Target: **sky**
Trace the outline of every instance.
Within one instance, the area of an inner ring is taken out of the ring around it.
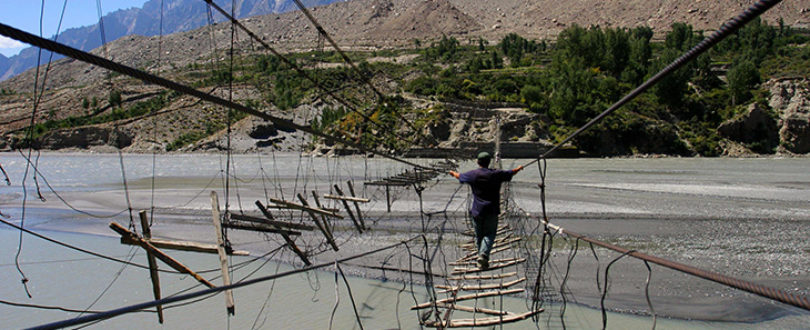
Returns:
[[[46,4],[43,17],[43,37],[50,38],[56,33],[63,5],[67,2],[61,30],[63,31],[69,28],[96,24],[98,20],[98,9],[96,0],[0,0],[0,23],[38,35],[40,34],[40,16],[42,1]],[[119,9],[135,7],[141,7],[148,0],[99,0],[104,15]],[[0,53],[9,58],[28,46],[15,40],[0,36]]]

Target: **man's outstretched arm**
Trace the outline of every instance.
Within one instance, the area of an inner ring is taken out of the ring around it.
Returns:
[[[518,166],[519,167],[513,169],[512,172],[514,174],[515,174],[524,169],[525,168],[522,165]]]
[[[457,179],[461,178],[460,177],[460,174],[457,172],[453,171],[449,171],[449,175],[450,175],[456,178]]]

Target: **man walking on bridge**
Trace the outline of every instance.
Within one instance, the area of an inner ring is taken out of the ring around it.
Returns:
[[[522,170],[523,165],[511,170],[498,170],[489,168],[492,157],[488,152],[480,152],[477,158],[478,168],[461,174],[452,170],[448,173],[458,179],[460,183],[466,183],[471,186],[474,198],[470,211],[474,224],[475,239],[478,256],[477,261],[481,269],[488,269],[490,252],[494,244],[498,226],[498,217],[500,213],[500,191],[502,182],[511,181],[513,175]]]

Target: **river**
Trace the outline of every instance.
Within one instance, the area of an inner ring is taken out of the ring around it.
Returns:
[[[810,224],[810,173],[807,159],[663,159],[601,159],[549,160],[546,179],[547,209],[552,221],[572,230],[698,266],[807,295],[810,279],[810,244],[806,238]],[[216,189],[224,199],[225,172],[231,173],[229,204],[232,209],[250,209],[253,200],[273,196],[292,200],[297,192],[328,192],[331,183],[372,180],[398,173],[408,166],[377,158],[349,157],[337,159],[303,157],[289,153],[234,156],[233,166],[227,166],[224,154],[166,155],[152,155],[123,155],[127,186],[125,191],[119,155],[46,153],[39,158],[39,184],[46,201],[39,201],[32,175],[28,174],[25,228],[92,251],[145,265],[145,253],[120,243],[106,227],[108,220],[74,212],[71,207],[127,224],[127,194],[133,210],[156,208],[157,233],[207,240],[208,226],[183,222],[211,211],[207,191]],[[418,328],[417,314],[408,307],[427,298],[425,287],[404,285],[409,275],[389,272],[387,280],[348,276],[351,298],[343,279],[332,272],[314,271],[235,290],[236,316],[227,317],[222,295],[167,309],[165,328],[328,328],[331,320],[334,329],[359,328],[350,298],[354,299],[364,328]],[[0,300],[84,310],[106,310],[153,299],[148,271],[100,259],[25,235],[19,260],[33,298],[27,297],[15,264],[19,232],[7,226],[0,227],[0,278],[5,284],[0,290]],[[658,318],[658,328],[806,328],[810,321],[810,313],[662,270],[656,270],[658,290],[653,299],[657,312],[680,318],[696,315],[703,321]],[[581,293],[577,302],[566,305],[564,321],[560,321],[560,305],[548,303],[538,322],[525,321],[506,328],[562,328],[600,328],[602,320],[591,295]],[[8,173],[13,185],[0,187],[0,211],[18,226],[22,217],[22,180],[26,165],[20,154],[0,153],[0,163]],[[0,305],[4,328],[19,328],[75,317],[77,313]],[[514,200],[524,210],[534,213],[542,211],[537,186],[540,178],[537,166],[528,168],[514,179]],[[423,192],[426,211],[446,209],[463,213],[465,198],[448,199],[458,187],[448,176]],[[234,270],[233,279],[254,278],[292,269],[292,265],[247,257],[231,257],[231,265],[245,265]],[[136,313],[94,324],[99,328],[159,328],[155,313]],[[172,251],[171,255],[195,270],[215,270],[219,263],[215,255]],[[161,273],[163,296],[201,288],[191,277]],[[609,312],[608,328],[650,328],[652,317]],[[394,192],[391,216],[407,215],[418,201],[411,190]],[[375,199],[364,210],[379,217],[386,217],[384,195],[379,189],[358,187],[358,194]],[[254,236],[238,242],[256,257],[268,249],[265,241],[253,245]],[[526,302],[516,297],[503,300],[506,310],[526,311]],[[706,315],[730,311],[732,321],[712,322]],[[694,305],[678,301],[680,296],[713,296]],[[615,300],[625,299],[622,288],[636,285],[617,281]],[[644,310],[643,296],[634,293],[633,310]],[[570,285],[572,292],[585,289],[588,279]],[[525,160],[506,160],[505,168],[523,164]],[[460,163],[462,170],[475,167],[470,161]],[[724,301],[740,305],[736,308],[723,307]],[[383,228],[391,225],[383,220],[374,223]],[[214,278],[219,272],[209,271],[204,277]],[[568,250],[559,250],[559,258],[566,258]],[[612,275],[625,277],[620,267]],[[716,309],[698,304],[721,305]],[[156,179],[152,192],[153,167]],[[500,299],[488,302],[500,306]],[[337,301],[335,317],[330,317]],[[164,220],[173,216],[181,221]]]

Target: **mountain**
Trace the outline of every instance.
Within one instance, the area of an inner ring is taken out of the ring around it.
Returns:
[[[150,0],[144,4],[142,8],[132,8],[118,10],[103,16],[104,32],[106,41],[110,42],[127,35],[155,36],[160,34],[161,12],[160,8],[161,0]],[[207,5],[203,0],[164,0],[163,33],[168,34],[196,29],[208,23]],[[68,29],[59,34],[57,41],[82,50],[90,50],[101,46],[101,35],[97,24],[94,25]],[[292,0],[242,0],[238,5],[236,14],[238,18],[284,12],[298,9]],[[35,66],[37,62],[37,49],[32,46],[23,50],[20,54],[7,58],[0,58],[0,81],[5,80]],[[308,6],[315,6],[329,4],[340,0],[316,0],[304,2]],[[226,10],[230,12],[232,2],[227,0],[217,0],[216,3]],[[224,21],[224,17],[214,11],[213,17],[216,22]],[[43,52],[42,62],[47,61],[50,52]],[[62,58],[62,55],[55,55],[54,59]]]

